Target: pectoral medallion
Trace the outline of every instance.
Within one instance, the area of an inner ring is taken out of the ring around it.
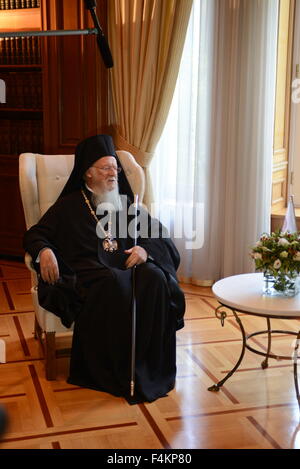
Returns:
[[[89,209],[91,214],[102,231],[105,236],[104,241],[103,239],[102,244],[104,251],[111,253],[113,253],[118,250],[118,245],[117,240],[115,240],[112,236],[111,228],[112,224],[112,213],[110,210],[109,212],[108,231],[105,231],[97,217],[95,212],[92,207],[89,200],[88,199],[83,190],[81,190],[81,192],[87,205]]]
[[[102,243],[104,251],[112,253],[118,250],[118,244],[116,240],[109,237],[106,237],[103,241]]]

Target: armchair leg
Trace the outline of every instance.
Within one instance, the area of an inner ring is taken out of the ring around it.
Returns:
[[[40,339],[38,340],[42,341],[42,329],[39,324],[36,317],[35,316],[34,333],[34,338],[36,339]]]
[[[45,332],[45,357],[46,379],[49,380],[55,380],[56,378],[56,360],[55,339],[55,332]]]

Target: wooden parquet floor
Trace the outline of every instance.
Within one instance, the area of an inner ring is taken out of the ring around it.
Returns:
[[[37,449],[87,449],[91,448],[122,449],[206,449],[229,448],[300,448],[299,410],[295,395],[292,362],[271,360],[269,368],[263,371],[260,365],[262,357],[247,351],[240,369],[229,379],[218,394],[207,391],[209,386],[223,377],[235,365],[241,349],[241,334],[233,316],[229,315],[223,328],[213,313],[217,303],[209,289],[183,285],[187,301],[186,327],[178,333],[177,342],[178,371],[176,388],[168,396],[150,404],[128,405],[124,399],[67,384],[68,358],[58,358],[58,380],[49,382],[45,379],[42,349],[33,336],[33,310],[30,294],[30,277],[26,268],[20,263],[1,261],[0,266],[0,338],[5,340],[7,348],[7,363],[0,365],[0,404],[6,408],[9,416],[9,426],[0,443],[0,449],[18,448]],[[278,333],[273,342],[274,353],[291,356],[293,337]],[[244,315],[243,320],[247,333],[266,328],[265,320]],[[272,324],[274,328],[285,330],[298,330],[300,322],[275,320]],[[260,336],[254,340],[256,346],[266,349],[266,337]],[[60,337],[62,348],[70,341],[70,337]]]

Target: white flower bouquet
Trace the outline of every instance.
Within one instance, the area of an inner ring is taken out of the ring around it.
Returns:
[[[279,231],[271,234],[263,234],[259,240],[252,249],[251,255],[255,262],[256,271],[264,272],[265,277],[273,277],[273,288],[279,292],[283,292],[290,290],[295,290],[296,286],[296,281],[300,272],[300,237],[299,233],[283,233]]]

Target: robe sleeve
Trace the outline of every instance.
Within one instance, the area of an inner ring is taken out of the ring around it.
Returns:
[[[170,237],[166,228],[157,220],[144,211],[142,217],[148,216],[148,221],[147,225],[148,229],[147,233],[143,233],[138,239],[138,245],[142,246],[152,258],[151,261],[158,265],[165,273],[167,279],[170,297],[170,313],[173,314],[176,319],[176,330],[182,329],[184,326],[185,298],[183,293],[179,286],[176,274],[180,261],[180,256],[176,247]]]
[[[56,241],[59,230],[59,226],[64,222],[63,217],[63,208],[60,200],[48,210],[37,224],[33,226],[25,233],[23,246],[25,250],[31,255],[34,262],[35,269],[39,272],[38,254],[45,248],[51,248],[54,252],[58,261],[60,276],[57,282],[53,285],[47,283],[42,280],[41,276],[38,276],[38,299],[40,305],[60,318],[62,323],[65,327],[70,328],[80,311],[84,300],[78,292],[78,287],[76,284],[76,275],[64,261],[56,245]]]
[[[138,244],[145,249],[153,262],[154,262],[164,270],[168,272],[176,278],[176,271],[178,268],[180,261],[180,256],[176,247],[170,237],[166,228],[157,220],[144,211],[142,217],[148,216],[147,232],[142,233],[138,240]],[[145,209],[141,209],[142,212]]]
[[[46,248],[50,248],[56,252],[55,241],[55,236],[57,232],[57,228],[59,224],[60,215],[59,204],[54,204],[43,216],[37,224],[33,226],[25,233],[23,243],[24,250],[29,253],[34,261],[38,258],[38,256],[42,249]]]

